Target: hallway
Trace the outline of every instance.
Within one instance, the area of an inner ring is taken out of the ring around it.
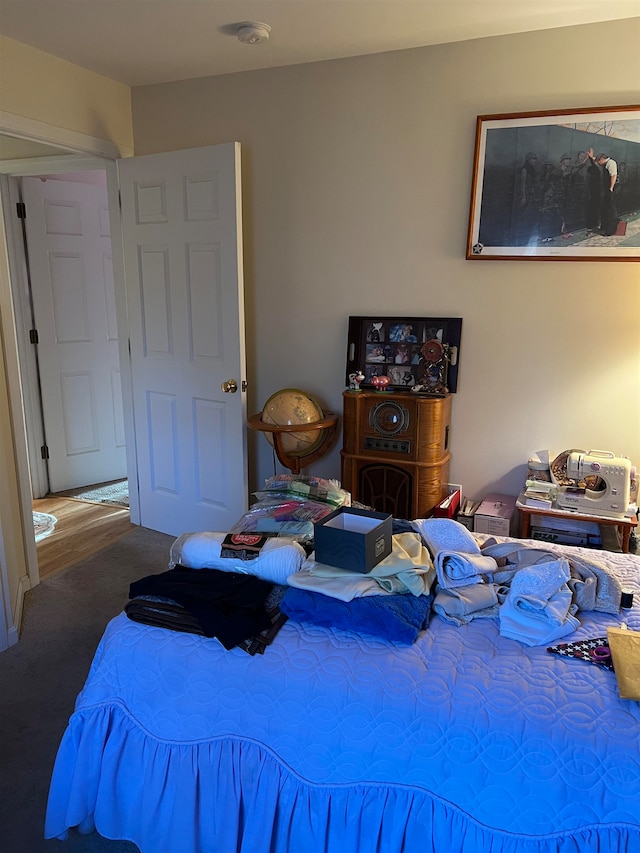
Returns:
[[[56,496],[33,500],[33,511],[52,514],[58,520],[53,533],[36,543],[40,580],[81,560],[123,537],[136,527],[130,521],[129,509],[121,507]]]

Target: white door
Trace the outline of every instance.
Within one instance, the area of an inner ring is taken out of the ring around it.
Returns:
[[[45,436],[48,452],[49,489],[54,492],[126,477],[125,443],[108,206],[105,186],[37,178],[24,178],[22,182],[26,214],[25,222],[35,324],[38,335],[38,355]]]
[[[237,143],[118,160],[124,273],[130,341],[131,381],[140,520],[141,525],[176,536],[186,531],[226,531],[247,509],[246,412],[240,173],[240,147]]]

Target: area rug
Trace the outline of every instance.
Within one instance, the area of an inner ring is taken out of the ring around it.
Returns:
[[[51,514],[33,511],[33,521],[35,537],[37,543],[49,535],[54,531],[57,522],[57,518]]]
[[[124,479],[107,483],[84,487],[57,494],[62,494],[82,500],[99,503],[111,504],[125,507],[129,507],[129,497],[128,480]]]

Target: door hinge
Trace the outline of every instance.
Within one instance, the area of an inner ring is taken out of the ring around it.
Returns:
[[[41,457],[44,461],[49,459],[49,450],[47,445],[43,445],[41,448]]]
[[[39,343],[39,338],[38,334],[37,329],[32,329],[30,330],[29,331],[29,337],[30,343],[34,345]]]
[[[16,202],[16,210],[17,218],[22,219],[26,219],[26,206],[24,202]]]

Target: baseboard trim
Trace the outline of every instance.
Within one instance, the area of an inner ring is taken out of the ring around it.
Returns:
[[[19,638],[19,630],[15,627],[11,627],[7,633],[7,648],[9,648],[17,643]]]
[[[16,594],[14,612],[14,624],[8,629],[7,634],[8,646],[10,647],[18,642],[22,620],[25,593],[31,588],[31,583],[27,574],[20,578]]]

